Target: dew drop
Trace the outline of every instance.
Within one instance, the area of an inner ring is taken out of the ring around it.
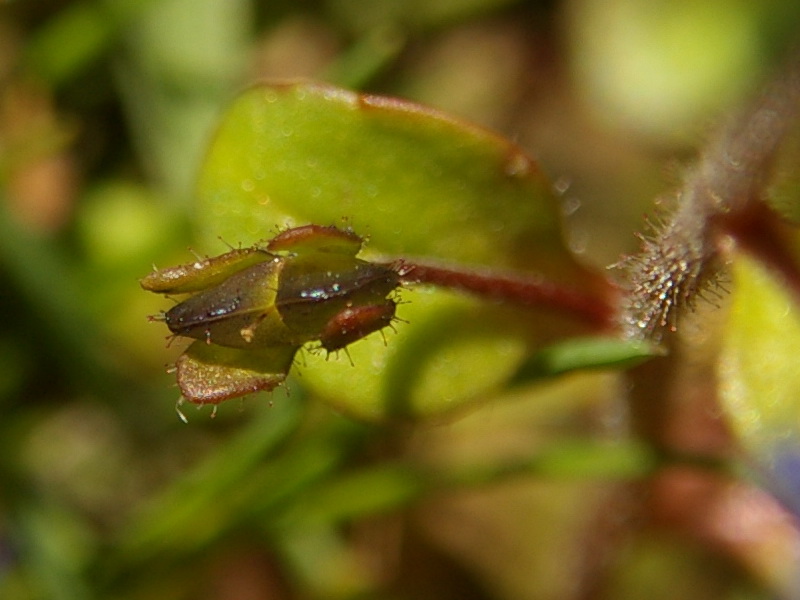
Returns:
[[[566,193],[570,187],[572,183],[570,179],[566,177],[560,177],[554,181],[553,186],[554,191],[559,195],[562,195]]]
[[[570,249],[574,254],[578,255],[583,254],[587,251],[588,241],[587,237],[585,233],[576,233],[578,232],[572,234],[569,238],[568,244]]]
[[[531,168],[531,164],[528,158],[520,152],[514,152],[507,160],[504,166],[504,170],[505,174],[511,177],[521,177],[529,174]]]
[[[577,198],[574,197],[564,198],[564,201],[562,205],[562,209],[564,216],[571,216],[577,212],[581,206],[581,201]]]

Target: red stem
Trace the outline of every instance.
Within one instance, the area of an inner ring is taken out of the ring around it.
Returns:
[[[470,293],[494,301],[508,303],[526,307],[541,307],[567,314],[597,329],[610,330],[617,325],[616,312],[610,300],[611,293],[603,294],[591,294],[537,277],[500,274],[489,272],[417,263],[406,259],[401,259],[392,263],[392,267],[399,275],[402,283],[423,283]]]
[[[787,238],[787,227],[775,213],[762,202],[753,201],[744,209],[722,219],[723,230],[733,237],[744,250],[757,258],[777,275],[782,278],[783,282],[793,295],[796,302],[800,305],[800,270]]]

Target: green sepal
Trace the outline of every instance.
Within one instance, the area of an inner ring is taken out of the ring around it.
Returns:
[[[261,391],[271,391],[285,380],[299,346],[281,345],[244,350],[208,344],[196,340],[176,361],[177,380],[182,396],[190,402],[200,404],[215,404],[231,398],[238,397]]]
[[[300,254],[313,252],[334,253],[339,253],[354,257],[360,250],[363,244],[363,239],[350,230],[344,230],[331,226],[323,226],[311,224],[285,230],[267,242],[267,249],[272,252],[289,252],[295,254]]]
[[[141,288],[155,293],[174,294],[180,294],[197,292],[211,288],[221,283],[232,275],[252,265],[273,260],[274,256],[260,248],[254,247],[235,249],[219,256],[208,258],[177,266],[163,269],[157,269],[140,280]]]
[[[249,349],[286,343],[303,343],[304,339],[296,340],[283,324],[275,305],[279,273],[283,262],[272,260],[268,262],[257,264],[235,273],[217,286],[191,296],[165,313],[165,320],[171,331],[178,335],[232,348]]]

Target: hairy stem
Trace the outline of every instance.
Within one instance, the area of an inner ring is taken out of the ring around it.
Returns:
[[[677,192],[675,209],[650,228],[650,233],[642,238],[642,251],[621,263],[626,271],[625,284],[626,292],[621,319],[629,337],[659,337],[663,329],[675,330],[679,312],[686,307],[692,308],[696,299],[714,281],[721,264],[720,254],[721,240],[726,234],[734,236],[746,230],[739,228],[725,230],[725,224],[734,222],[736,215],[749,213],[752,205],[760,203],[773,159],[786,133],[796,120],[800,104],[800,54],[794,53],[785,71],[771,83],[753,104],[733,117],[704,152]]]
[[[770,83],[754,103],[734,116],[701,155],[675,196],[675,208],[644,237],[641,252],[625,261],[627,279],[621,318],[630,337],[659,337],[664,330],[675,330],[679,313],[692,304],[715,279],[732,241],[742,250],[753,255],[782,276],[786,284],[800,301],[800,272],[785,237],[783,225],[763,200],[773,161],[789,129],[796,123],[800,106],[800,55],[794,52],[786,70]],[[695,452],[723,461],[737,454],[737,442],[719,408],[721,382],[718,370],[720,336],[692,335],[692,327],[686,327],[687,334],[663,336],[669,354],[627,371],[628,405],[634,432],[666,456],[679,452]],[[712,475],[692,469],[670,467],[646,481],[634,493],[641,494],[642,519],[672,534],[683,534],[739,563],[753,574],[761,574],[753,561],[753,543],[773,543],[775,534],[762,527],[732,537],[728,523],[736,519],[737,527],[749,519],[754,505],[741,499],[753,491],[722,474]],[[783,520],[786,516],[764,495],[754,513],[770,511]],[[697,314],[696,328],[713,328],[707,316]]]

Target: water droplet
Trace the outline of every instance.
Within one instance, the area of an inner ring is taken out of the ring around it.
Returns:
[[[573,197],[569,197],[564,199],[564,201],[562,205],[562,209],[564,216],[572,216],[581,206],[581,201],[577,198]]]
[[[554,181],[553,186],[554,191],[559,195],[563,195],[570,187],[572,182],[569,178],[565,177],[560,177]]]
[[[505,174],[511,177],[521,177],[530,173],[531,169],[531,163],[527,156],[526,156],[520,152],[515,152],[510,155],[504,166],[504,170]]]

